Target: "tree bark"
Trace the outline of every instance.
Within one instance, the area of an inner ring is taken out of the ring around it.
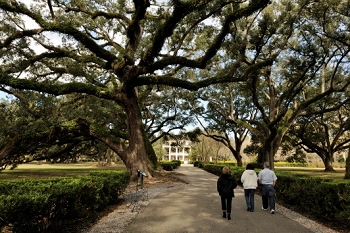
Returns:
[[[344,179],[350,179],[350,149],[348,149],[348,155],[346,159],[346,164],[345,175]]]
[[[322,158],[323,162],[325,166],[325,170],[323,171],[329,171],[333,172],[335,171],[332,165],[332,160],[333,156],[327,155],[329,156],[324,156],[324,158]]]
[[[236,145],[236,149],[232,148],[234,147],[229,147],[229,148],[237,161],[237,165],[238,167],[242,167],[243,165],[242,161],[242,157],[240,153],[240,149],[241,147]],[[239,148],[239,152],[238,150]]]
[[[155,153],[151,144],[144,130],[142,123],[141,114],[138,103],[136,91],[132,91],[124,97],[121,105],[124,110],[126,115],[127,135],[127,142],[115,142],[106,137],[90,132],[90,134],[96,138],[104,143],[119,156],[125,165],[127,169],[131,176],[131,180],[138,180],[138,170],[146,173],[147,177],[153,177],[155,169],[158,167],[158,162]],[[122,143],[125,146],[121,146]]]
[[[281,144],[281,138],[277,136],[274,137],[273,136],[271,140],[267,139],[265,142],[263,150],[264,156],[265,161],[262,161],[262,163],[266,161],[269,162],[270,168],[272,170],[274,170],[274,161],[275,155],[277,152]]]
[[[129,144],[124,154],[122,154],[121,158],[126,166],[131,175],[131,179],[133,180],[137,179],[138,170],[145,172],[151,178],[154,174],[154,169],[157,163],[157,159],[152,156],[155,154],[152,147],[149,144],[149,140],[144,132],[142,124],[142,120],[137,98],[135,91],[130,91],[125,99],[125,105],[123,106],[126,114],[127,123],[128,141]],[[147,156],[151,155],[151,157]]]
[[[237,138],[235,138],[235,145],[236,149],[235,147],[237,154],[237,156],[234,154],[237,161],[237,166],[242,167],[243,165],[241,153],[242,144],[243,144],[241,139]]]

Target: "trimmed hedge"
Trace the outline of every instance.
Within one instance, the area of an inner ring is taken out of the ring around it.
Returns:
[[[222,168],[227,165],[217,164],[204,164],[203,167],[203,169],[213,174],[218,175],[218,176],[222,174]],[[244,172],[245,168],[241,167],[232,166],[230,167],[231,173],[235,178],[238,184],[242,184],[241,183],[240,179],[243,172]]]
[[[172,162],[177,164],[177,167],[181,166],[182,163],[181,160],[172,160]]]
[[[333,181],[329,179],[313,178],[305,176],[283,173],[277,173],[278,178],[278,182],[275,189],[276,198],[285,204],[293,206],[299,211],[316,217],[320,219],[339,221],[350,221],[350,182],[345,180],[339,181]]]
[[[178,167],[181,166],[181,161],[177,160],[172,160],[174,161],[160,161],[159,163],[162,167],[164,170],[168,171],[172,171]]]
[[[294,162],[296,163],[286,162],[275,162],[274,165],[276,167],[308,167],[308,164],[306,163],[298,163]]]
[[[128,186],[130,179],[130,173],[123,171],[95,171],[86,176],[81,176],[74,178],[58,178],[46,179],[24,180],[0,181],[0,229],[10,225],[13,232],[43,232],[47,231],[52,223],[68,219],[73,219],[86,217],[110,204],[116,203],[120,194]]]
[[[194,161],[193,164],[194,167],[203,168],[204,167],[204,163],[200,161]]]

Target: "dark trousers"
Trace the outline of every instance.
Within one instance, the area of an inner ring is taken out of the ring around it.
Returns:
[[[222,210],[226,210],[228,212],[226,213],[231,213],[232,205],[232,197],[225,197],[221,196],[221,200]]]
[[[270,205],[270,210],[274,210],[275,208],[274,188],[273,186],[274,185],[262,185],[262,198],[263,208],[267,210]]]

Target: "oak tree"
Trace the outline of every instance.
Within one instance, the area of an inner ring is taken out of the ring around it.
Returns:
[[[156,163],[155,157],[142,123],[138,91],[140,87],[152,85],[164,85],[183,88],[193,91],[217,83],[232,82],[247,79],[252,72],[259,73],[260,68],[272,63],[272,59],[260,59],[248,62],[243,59],[238,60],[228,73],[217,72],[209,78],[187,77],[186,72],[191,71],[195,72],[210,67],[213,60],[220,59],[219,52],[228,35],[235,30],[234,22],[262,9],[268,5],[269,0],[244,1],[221,0],[189,1],[183,0],[163,1],[136,0],[132,2],[126,1],[106,0],[88,1],[45,0],[30,2],[0,0],[0,36],[1,63],[0,68],[0,82],[5,88],[12,87],[17,89],[30,90],[60,96],[74,93],[85,94],[112,101],[122,108],[126,118],[127,147],[123,148],[112,138],[87,125],[90,136],[102,142],[119,155],[134,178],[136,177],[138,168],[151,176]],[[241,68],[244,72],[236,74],[237,67]]]

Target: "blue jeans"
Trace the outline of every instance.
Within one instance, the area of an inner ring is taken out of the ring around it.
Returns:
[[[266,185],[263,184],[262,187],[262,199],[263,207],[264,209],[268,209],[268,204],[270,208],[270,210],[275,210],[275,202],[274,193],[274,189],[273,185],[268,184]]]
[[[255,189],[244,189],[244,192],[246,203],[248,210],[253,211],[254,211],[254,197]]]

